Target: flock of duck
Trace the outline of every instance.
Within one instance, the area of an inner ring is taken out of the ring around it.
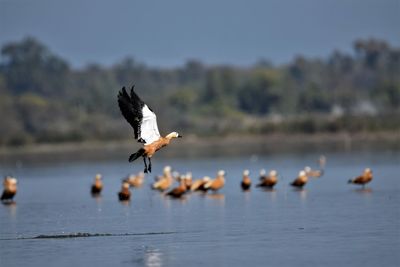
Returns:
[[[151,172],[151,159],[158,150],[170,144],[172,139],[183,137],[179,133],[175,132],[170,133],[164,137],[161,136],[158,129],[156,114],[147,105],[135,92],[133,86],[128,94],[124,86],[119,92],[117,97],[119,107],[123,116],[132,127],[134,131],[134,136],[137,141],[143,145],[138,151],[130,155],[129,162],[133,162],[142,156],[144,163],[144,171],[136,175],[131,175],[123,180],[121,189],[118,196],[121,201],[129,200],[131,195],[130,188],[142,186],[144,179],[144,173]],[[180,198],[186,193],[194,191],[217,191],[224,187],[225,183],[225,171],[219,170],[214,180],[207,176],[197,180],[192,180],[192,174],[181,175],[172,172],[171,167],[165,166],[162,176],[157,176],[155,181],[152,185],[152,189],[164,192],[169,190],[175,180],[180,184],[165,194],[175,198]],[[316,170],[306,167],[300,171],[296,179],[290,185],[297,188],[303,188],[307,183],[309,177],[321,177],[324,173],[324,168],[326,161],[325,157],[321,156],[319,160],[320,169]],[[0,200],[4,203],[8,203],[12,201],[17,191],[17,181],[15,177],[5,176],[3,184],[4,190]],[[260,170],[260,180],[257,186],[271,189],[278,183],[278,171],[272,170],[267,174],[265,170]],[[364,185],[372,180],[372,169],[366,168],[361,176],[349,180],[349,183]],[[103,189],[102,176],[98,173],[91,188],[92,195],[99,195]],[[244,170],[241,184],[242,190],[249,190],[252,184],[249,174],[249,170]]]
[[[225,186],[225,170],[219,170],[214,180],[208,176],[198,179],[193,179],[190,172],[183,175],[172,171],[171,166],[165,166],[162,175],[156,176],[154,181],[151,186],[152,189],[160,191],[173,198],[180,198],[190,192],[198,191],[206,193],[209,191],[216,192]],[[144,185],[145,175],[142,171],[137,174],[131,174],[122,180],[121,190],[117,193],[120,201],[126,201],[130,200],[131,194],[131,188],[138,188]],[[299,171],[298,175],[290,184],[292,187],[301,189],[306,185],[310,177],[320,177],[324,175],[324,168],[326,161],[325,157],[321,156],[319,160],[320,169],[313,169],[305,166],[304,170]],[[3,183],[4,190],[1,196],[1,201],[5,204],[13,202],[13,199],[17,192],[17,179],[10,176],[5,176]],[[279,176],[277,170],[271,170],[267,173],[263,168],[259,176],[259,180],[255,187],[269,189],[273,189],[278,182]],[[372,169],[366,168],[362,174],[354,179],[350,179],[347,183],[362,185],[363,187],[373,179]],[[92,196],[99,196],[103,189],[102,174],[96,174],[91,189]],[[252,184],[249,170],[244,170],[242,179],[240,185],[243,191],[250,190]],[[174,182],[178,182],[178,186],[173,187]]]

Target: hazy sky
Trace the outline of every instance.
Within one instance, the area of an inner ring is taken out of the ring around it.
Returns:
[[[228,0],[111,0],[107,1],[101,0],[0,0],[0,45],[12,41],[17,41],[28,35],[35,37],[46,44],[52,51],[66,59],[74,66],[82,66],[90,62],[110,65],[119,61],[126,56],[131,56],[140,61],[153,66],[170,66],[181,65],[188,59],[198,59],[206,63],[231,63],[239,65],[251,64],[263,57],[277,63],[289,62],[295,55],[301,54],[312,57],[317,56],[326,56],[335,49],[350,51],[352,42],[357,38],[375,37],[384,39],[396,46],[400,46],[400,0]]]

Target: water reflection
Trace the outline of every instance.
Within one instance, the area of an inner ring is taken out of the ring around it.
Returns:
[[[298,193],[300,198],[302,201],[306,200],[307,196],[307,190],[303,188],[297,188],[293,189],[293,191]]]
[[[8,211],[10,215],[11,218],[14,219],[16,218],[17,210],[17,205],[15,201],[9,201],[7,202],[2,202],[2,203]]]
[[[356,188],[358,189],[355,189],[352,191],[363,195],[368,195],[372,194],[373,191],[372,188]]]
[[[222,206],[224,206],[225,202],[225,195],[220,193],[213,193],[211,194],[205,194],[204,196],[209,199],[211,199],[217,203]]]
[[[162,255],[163,255],[159,250],[155,249],[146,249],[145,254],[145,266],[152,267],[158,267],[162,266]]]

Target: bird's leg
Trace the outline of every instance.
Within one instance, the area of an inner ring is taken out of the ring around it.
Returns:
[[[146,158],[147,157],[143,156],[144,164],[145,166],[144,173],[148,173],[147,169],[147,165]]]
[[[151,159],[150,156],[148,159],[149,163],[148,170],[151,174],[151,170],[152,166],[151,163]]]

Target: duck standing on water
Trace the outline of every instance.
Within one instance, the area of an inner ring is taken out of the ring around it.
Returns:
[[[269,175],[266,175],[266,173],[264,169],[260,171],[260,183],[256,186],[258,187],[262,187],[272,189],[276,184],[278,180],[277,175],[278,177],[277,171],[275,170],[271,170],[269,173]]]
[[[151,172],[151,159],[156,151],[168,145],[172,139],[181,137],[183,137],[176,132],[172,132],[164,137],[161,137],[159,132],[155,113],[142,101],[134,91],[134,85],[131,89],[130,95],[129,96],[124,87],[120,90],[118,96],[118,103],[122,114],[129,123],[133,127],[135,139],[139,142],[144,144],[143,147],[129,157],[129,162],[132,162],[138,158],[143,157],[144,164],[145,166],[144,173]],[[146,158],[148,161],[149,165],[147,165]]]
[[[4,189],[1,198],[1,200],[3,203],[12,202],[12,201],[14,197],[17,192],[17,179],[13,177],[9,176],[7,176],[4,178],[3,185]]]
[[[353,184],[358,184],[363,186],[364,188],[365,186],[365,184],[369,183],[373,178],[373,174],[371,169],[370,168],[366,168],[361,176],[355,177],[357,178],[351,179],[347,182]]]
[[[215,179],[208,181],[205,185],[204,183],[204,188],[207,192],[207,190],[217,191],[224,187],[225,183],[225,172],[224,170],[220,170],[219,172],[218,170],[217,176]]]
[[[128,184],[130,183],[124,182],[123,181],[121,190],[118,194],[119,200],[121,201],[125,201],[130,200],[131,194],[131,193],[129,189],[130,185]]]
[[[92,183],[91,191],[92,195],[99,195],[101,192],[103,188],[102,177],[102,175],[100,174],[96,174],[95,176],[95,180],[93,184]]]
[[[290,184],[294,187],[301,188],[303,188],[306,183],[308,182],[308,178],[305,171],[303,170],[301,172],[300,170],[298,177]]]
[[[167,190],[172,184],[174,180],[174,179],[171,172],[171,167],[169,166],[165,166],[163,171],[163,175],[158,177],[158,180],[152,184],[152,189],[163,191]]]
[[[249,190],[251,186],[251,180],[249,176],[250,173],[249,170],[245,170],[243,173],[242,181],[241,182],[241,186],[244,191]]]
[[[196,179],[198,180],[193,181],[190,187],[190,191],[207,191],[204,189],[204,185],[211,180],[210,177],[206,176],[201,179]]]
[[[168,192],[167,195],[172,197],[175,198],[180,198],[187,192],[186,177],[182,177],[180,180],[180,185],[177,187]]]
[[[140,172],[136,175],[132,174],[130,175],[122,181],[129,183],[128,184],[132,187],[133,187],[137,188],[142,186],[144,182],[144,178],[145,176],[143,172]]]

